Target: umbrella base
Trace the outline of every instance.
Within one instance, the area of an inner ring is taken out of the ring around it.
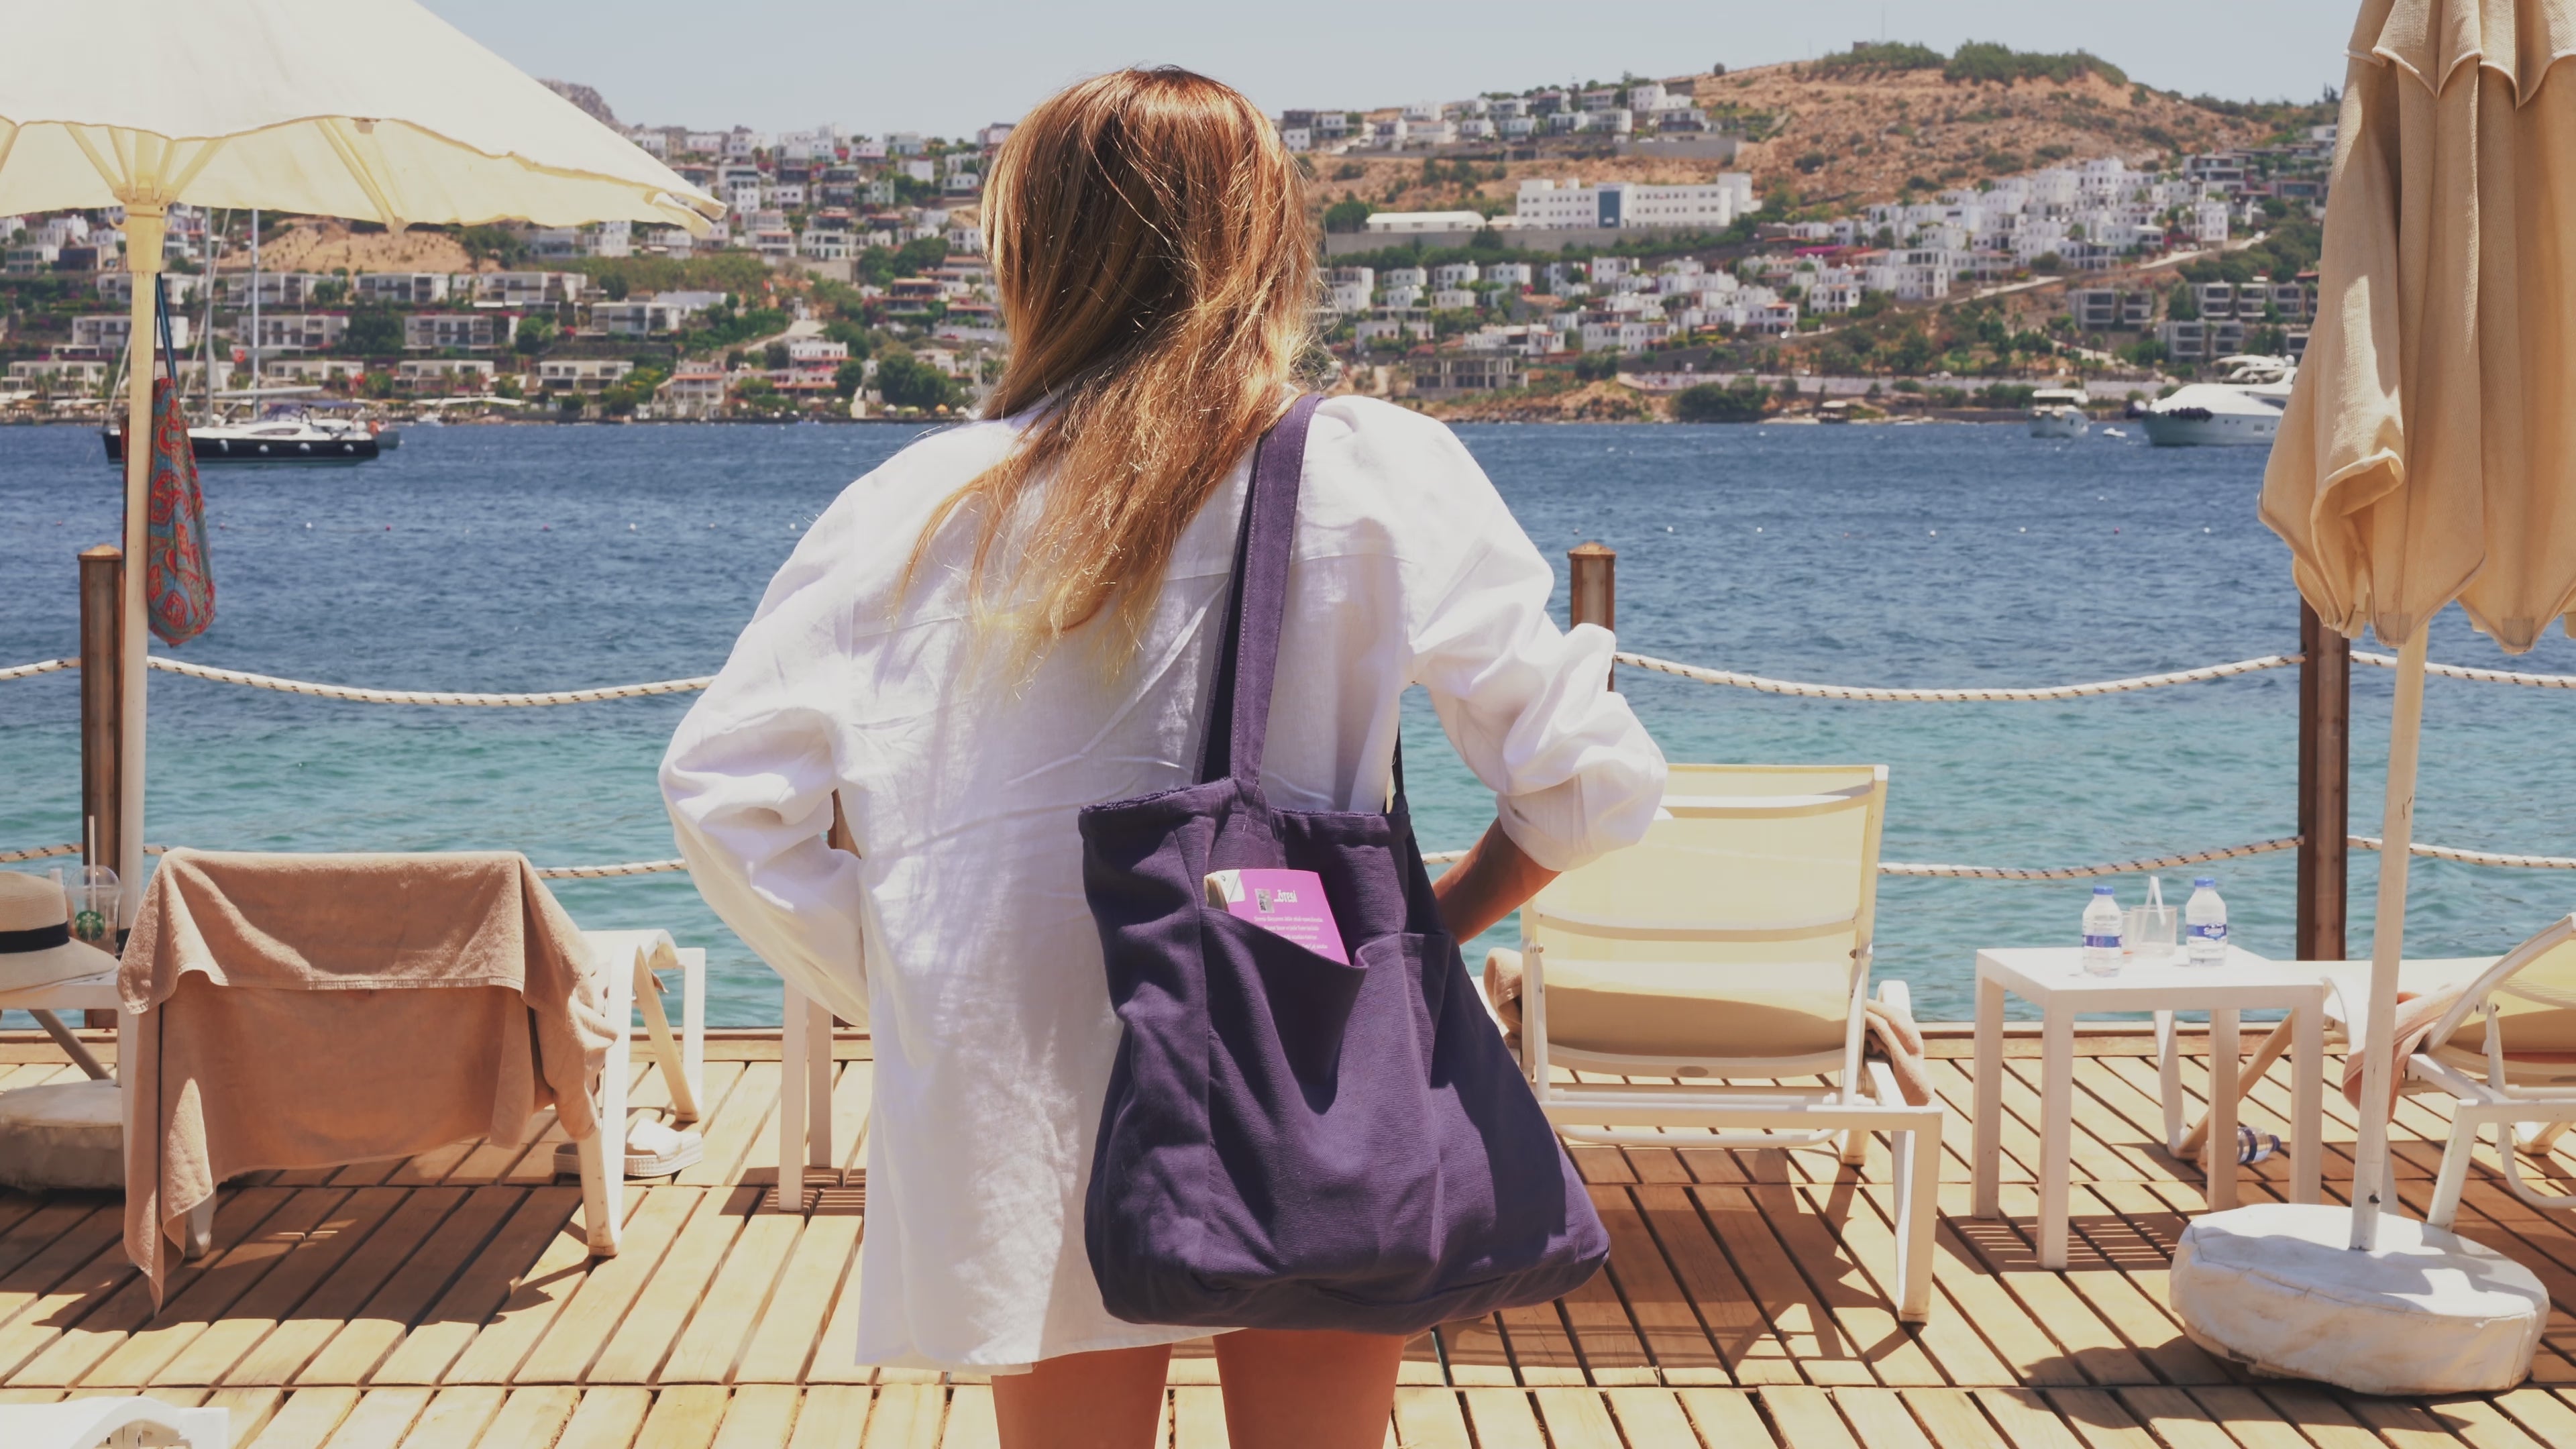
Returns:
[[[2170,1300],[2193,1341],[2260,1374],[2311,1379],[2378,1396],[2506,1391],[2526,1378],[2550,1308],[2546,1289],[2523,1265],[2447,1230],[2386,1215],[2379,1218],[2377,1251],[2350,1250],[2351,1210],[2329,1205],[2265,1204],[2202,1216],[2184,1232],[2175,1251],[2170,1276]]]

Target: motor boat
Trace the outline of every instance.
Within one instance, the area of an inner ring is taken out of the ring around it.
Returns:
[[[320,417],[302,409],[280,408],[257,420],[218,422],[189,428],[192,452],[198,463],[307,464],[354,464],[378,458],[381,444],[369,424],[361,420]],[[122,428],[112,425],[102,431],[109,462],[123,463]]]
[[[2151,443],[2156,446],[2269,446],[2274,439],[2297,372],[2291,359],[2256,355],[2236,355],[2219,359],[2218,365],[2228,370],[2220,382],[2189,384],[2147,406],[2139,418]]]
[[[2075,388],[2041,388],[2032,394],[2029,418],[2031,436],[2041,438],[2071,438],[2083,436],[2090,429],[2090,417],[2084,406],[2090,399],[2084,390]]]

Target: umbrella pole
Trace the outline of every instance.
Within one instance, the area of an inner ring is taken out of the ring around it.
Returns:
[[[2423,620],[2401,647],[2392,720],[2376,904],[2363,1088],[2355,1159],[2351,1248],[2360,1251],[2374,1250],[2386,1176],[2390,1100],[2395,1071],[2393,1025],[2403,941],[2430,619]]]
[[[152,429],[151,406],[157,335],[154,329],[156,284],[162,267],[165,213],[159,205],[128,205],[125,223],[127,262],[132,282],[129,383],[124,439],[125,486],[119,813],[119,872],[121,919],[130,925],[140,908],[144,869],[145,700],[148,648],[145,590]]]

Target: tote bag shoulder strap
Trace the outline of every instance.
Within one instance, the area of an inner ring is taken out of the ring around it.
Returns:
[[[1308,428],[1321,396],[1302,395],[1257,445],[1240,526],[1223,643],[1207,717],[1200,781],[1209,782],[1229,776],[1248,786],[1258,786],[1285,610],[1286,592]]]

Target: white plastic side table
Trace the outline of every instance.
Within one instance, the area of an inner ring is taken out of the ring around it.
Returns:
[[[1999,1217],[2000,1132],[2002,1113],[2002,1032],[2006,993],[2019,995],[2043,1011],[2041,1180],[2037,1248],[2043,1268],[2066,1267],[2073,1070],[2073,1022],[2079,1014],[2208,1010],[2211,1024],[2210,1140],[2218,1144],[2205,1192],[2212,1212],[2235,1207],[2240,1011],[2277,1010],[2293,1013],[2294,1101],[2290,1166],[2294,1202],[2320,1201],[2323,1040],[2321,1018],[2328,987],[2313,967],[2276,963],[2232,947],[2226,962],[2210,967],[2186,966],[2178,955],[2165,962],[2142,963],[2131,957],[2116,976],[2096,977],[2082,972],[2080,948],[1995,948],[1978,952],[1974,1068],[1974,1217]],[[2168,1148],[2180,1139],[2179,1113],[2167,1110]]]

